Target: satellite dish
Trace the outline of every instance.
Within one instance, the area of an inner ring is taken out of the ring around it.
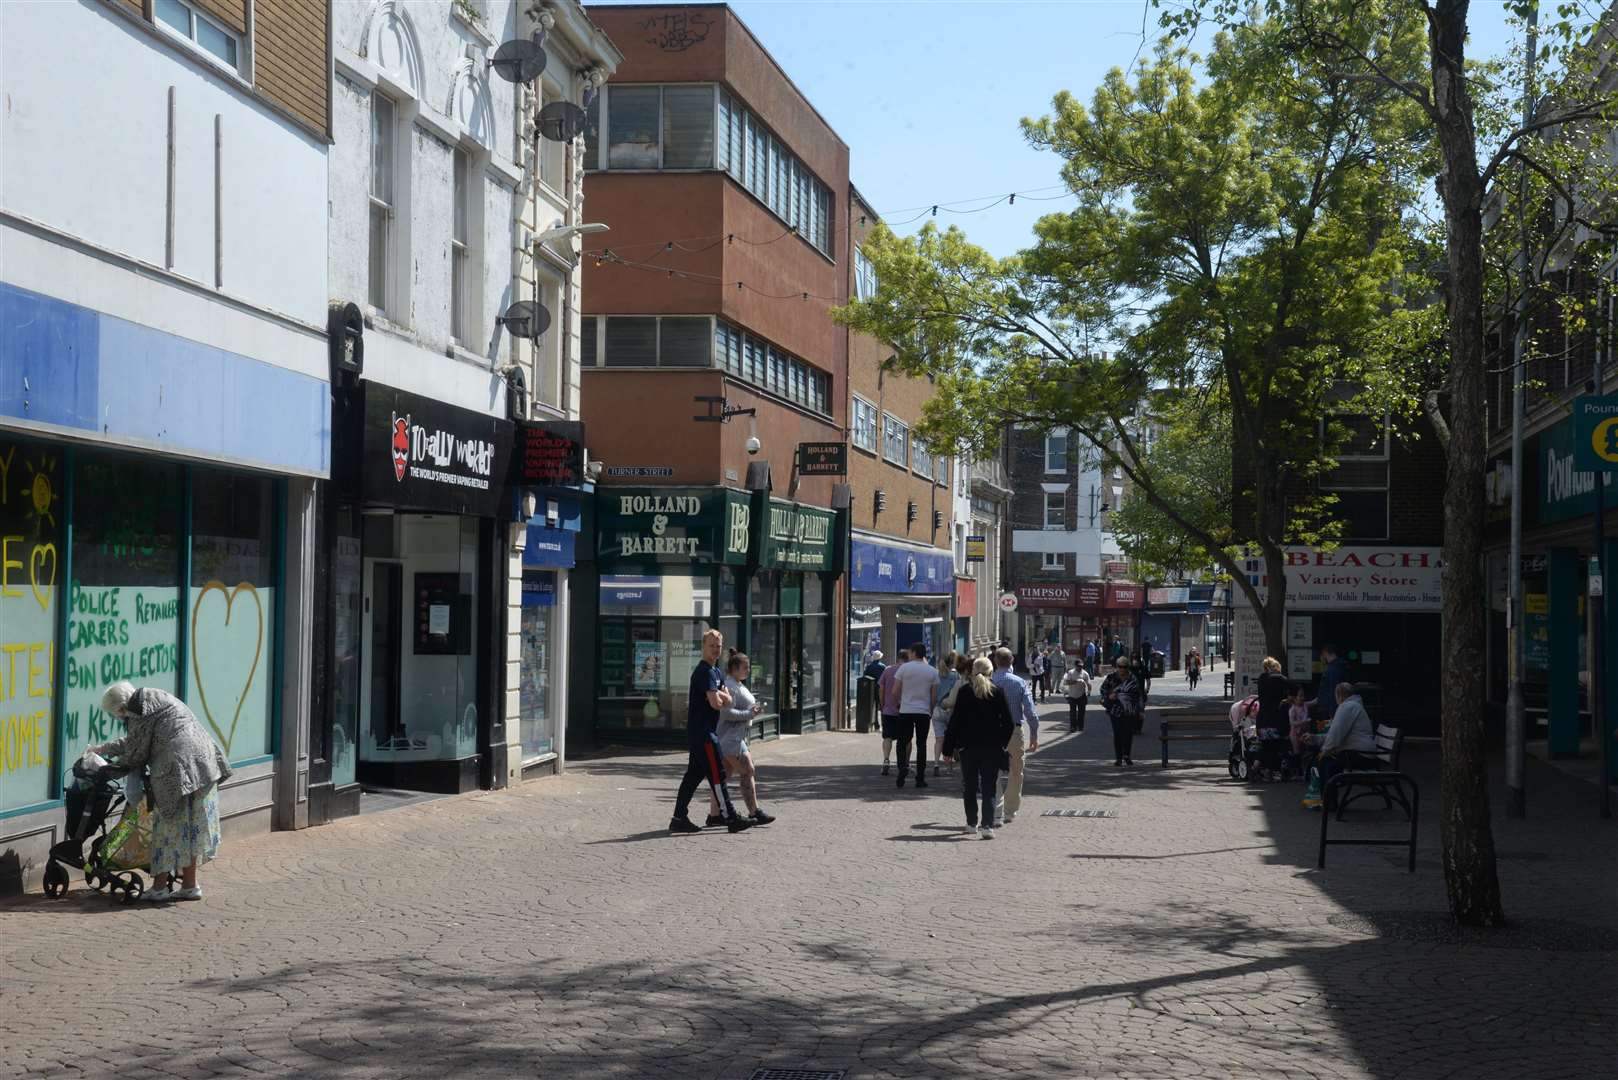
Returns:
[[[543,48],[536,42],[524,39],[513,39],[500,45],[489,63],[503,79],[515,83],[530,83],[546,68],[547,56]]]
[[[584,132],[588,124],[587,114],[583,108],[566,101],[556,101],[543,106],[539,112],[536,123],[539,134],[552,141],[569,142]]]
[[[536,301],[519,301],[512,304],[496,321],[514,337],[529,340],[536,340],[547,330],[551,323],[551,314],[544,306]]]

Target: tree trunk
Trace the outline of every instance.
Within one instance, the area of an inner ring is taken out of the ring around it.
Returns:
[[[1462,924],[1490,926],[1504,922],[1489,811],[1485,738],[1485,589],[1481,570],[1486,452],[1484,369],[1482,198],[1471,106],[1463,65],[1468,0],[1439,0],[1429,17],[1434,112],[1444,165],[1438,184],[1446,213],[1450,366],[1448,381],[1450,430],[1444,498],[1442,673],[1443,678],[1441,804],[1442,859],[1451,913]]]
[[[1263,551],[1269,585],[1269,590],[1265,607],[1261,614],[1265,632],[1267,653],[1282,664],[1283,671],[1287,670],[1285,627],[1286,598],[1285,553],[1280,547],[1273,545],[1264,545]]]

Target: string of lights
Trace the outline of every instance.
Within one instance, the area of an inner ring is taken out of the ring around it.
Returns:
[[[937,217],[940,212],[963,216],[985,212],[1001,205],[1014,206],[1020,197],[1026,202],[1057,201],[1073,197],[1073,193],[1063,185],[1053,185],[997,196],[987,196],[921,205],[877,214],[878,218],[892,227],[901,228],[928,217]],[[757,240],[734,233],[711,234],[674,239],[617,243],[608,248],[586,250],[582,254],[588,257],[596,257],[608,250],[620,251],[659,247],[667,251],[679,250],[694,254],[710,250],[722,242],[732,244],[739,242],[751,246],[767,246],[798,232],[796,227],[788,226],[781,232],[765,240]],[[860,214],[857,220],[862,227],[869,223],[868,215]],[[901,220],[889,220],[898,215],[910,213],[914,215]],[[1055,195],[1042,194],[1050,191],[1060,191]],[[688,247],[689,244],[703,244],[697,248]]]
[[[598,266],[609,263],[631,269],[694,281],[698,283],[749,292],[764,298],[781,300],[820,301],[826,303],[843,303],[845,298],[825,295],[804,291],[784,293],[773,293],[748,284],[743,280],[727,281],[717,276],[698,272],[681,270],[658,264],[627,259],[609,249],[593,256]]]

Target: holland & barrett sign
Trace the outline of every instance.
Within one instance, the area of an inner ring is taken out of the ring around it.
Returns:
[[[760,563],[762,567],[818,572],[832,570],[834,566],[835,544],[835,514],[830,511],[789,502],[771,500],[766,509],[765,530],[760,552]]]
[[[602,564],[682,564],[708,562],[745,563],[750,544],[751,510],[745,494],[717,488],[612,489],[598,491],[597,554]]]

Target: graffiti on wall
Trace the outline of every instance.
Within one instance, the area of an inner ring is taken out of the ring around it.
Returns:
[[[650,17],[641,23],[641,29],[648,31],[645,42],[667,52],[682,52],[705,40],[712,26],[711,20],[698,10],[663,14]]]
[[[57,584],[60,567],[59,540],[61,519],[59,469],[56,456],[43,447],[0,441],[0,810],[44,800],[49,796],[54,695]]]
[[[264,652],[265,611],[257,589],[245,580],[230,588],[218,580],[209,580],[196,594],[191,613],[191,660],[194,702],[226,754],[231,757],[245,706],[254,705],[254,690]],[[260,706],[247,709],[250,716],[263,716],[266,710]],[[252,747],[262,750],[262,737]]]

